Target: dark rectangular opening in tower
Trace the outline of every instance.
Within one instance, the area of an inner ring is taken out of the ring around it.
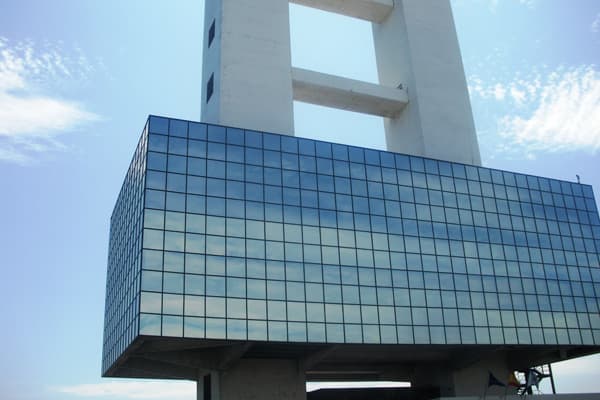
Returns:
[[[215,36],[215,26],[216,22],[214,19],[209,29],[208,36],[208,47],[210,48]]]
[[[207,83],[206,98],[206,99],[207,104],[210,100],[214,92],[214,72],[209,79]]]

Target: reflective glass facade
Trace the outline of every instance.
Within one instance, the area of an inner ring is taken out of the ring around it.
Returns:
[[[312,140],[150,116],[112,217],[107,293],[104,363],[105,371],[138,334],[169,337],[323,343],[600,345],[599,301],[600,287],[600,221],[591,186],[508,172]]]
[[[103,348],[102,371],[106,371],[128,347],[139,333],[139,301],[140,297],[141,247],[144,208],[143,195],[144,194],[147,134],[146,128],[139,142],[126,175],[111,217],[106,292]]]

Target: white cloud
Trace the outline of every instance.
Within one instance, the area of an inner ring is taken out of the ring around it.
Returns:
[[[495,11],[498,5],[499,0],[489,0],[489,6],[491,10]]]
[[[498,100],[502,100],[504,99],[506,94],[506,90],[502,84],[498,83],[494,86],[493,91],[493,96]]]
[[[596,65],[587,65],[569,68],[562,66],[552,69],[545,65],[529,67],[530,71],[516,70],[509,73],[498,74],[489,79],[483,79],[479,76],[469,76],[468,84],[480,136],[482,148],[489,158],[495,158],[496,153],[508,157],[535,159],[539,153],[575,151],[585,151],[595,155],[600,149],[600,71]]]
[[[499,131],[500,135],[525,148],[530,152],[548,152],[582,150],[595,154],[600,148],[600,73],[591,66],[553,72],[541,86],[532,100],[530,111],[521,115],[508,115],[501,118],[499,122]]]
[[[557,390],[562,393],[594,393],[598,391],[598,382],[600,378],[600,371],[598,368],[600,361],[600,354],[593,355],[556,363],[552,365],[553,372],[556,382]]]
[[[519,3],[530,8],[534,7],[537,1],[538,0],[519,0]]]
[[[515,103],[519,105],[523,104],[526,100],[527,96],[527,92],[525,90],[521,89],[518,87],[513,85],[510,90],[510,94]]]
[[[590,27],[590,29],[593,33],[597,33],[600,32],[600,14],[599,12],[595,19],[592,23]]]
[[[138,400],[153,400],[157,399],[172,400],[190,400],[195,398],[196,390],[196,386],[195,382],[153,381],[110,381],[108,382],[89,384],[82,384],[52,388],[53,391],[80,397],[115,397]],[[307,391],[314,391],[323,388],[368,388],[372,387],[385,388],[410,387],[410,383],[406,382],[379,381],[375,382],[311,382],[307,383]]]
[[[16,137],[20,136],[31,137],[53,137],[55,132],[67,130],[83,122],[95,120],[97,116],[86,111],[77,103],[46,97],[38,97],[32,96],[22,97],[0,92],[0,135]]]
[[[79,51],[76,61],[63,55],[61,49],[47,46],[38,51],[32,42],[20,42],[13,45],[7,39],[0,37],[0,160],[24,163],[37,157],[40,153],[55,150],[63,150],[64,146],[56,137],[81,125],[98,119],[97,115],[88,111],[78,102],[63,99],[59,96],[61,84],[84,79],[93,71],[93,67]],[[52,96],[43,92],[52,92]]]
[[[315,391],[321,389],[338,389],[361,388],[404,388],[411,387],[410,382],[381,381],[336,382],[320,382],[307,382],[307,391],[310,392]]]
[[[130,399],[147,399],[190,400],[195,398],[196,390],[196,386],[195,382],[189,382],[135,381],[133,382],[108,382],[92,384],[84,384],[54,388],[54,391],[71,395],[82,397],[118,397]]]
[[[515,79],[509,79],[493,82],[484,82],[479,76],[472,76],[468,78],[468,88],[470,93],[473,97],[477,97],[484,100],[495,100],[499,102],[507,101],[512,106],[523,106],[535,100],[541,87],[541,74],[535,73],[527,80],[518,77]]]

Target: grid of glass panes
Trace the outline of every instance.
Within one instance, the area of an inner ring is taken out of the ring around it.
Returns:
[[[139,300],[140,287],[141,241],[143,214],[143,200],[146,153],[147,131],[144,129],[121,189],[111,218],[105,308],[105,318],[103,348],[102,371],[106,372],[131,343],[138,334]]]
[[[337,144],[156,117],[150,117],[145,201],[140,333],[151,335],[281,341],[357,343],[600,344],[600,319],[598,315],[600,222],[591,186]]]

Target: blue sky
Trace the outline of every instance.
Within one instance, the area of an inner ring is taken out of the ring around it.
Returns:
[[[0,263],[4,272],[0,285],[1,341],[4,345],[0,359],[0,397],[8,399],[194,399],[194,384],[105,380],[99,378],[109,217],[127,167],[148,113],[198,120],[200,107],[203,1],[143,1],[18,0],[0,3],[0,179],[4,196],[0,196]],[[600,194],[600,3],[596,0],[452,0],[484,166],[571,180],[578,174]],[[377,81],[369,24],[292,5],[291,9],[293,65],[363,80]],[[385,146],[381,119],[296,103],[295,112],[297,135],[378,148]],[[600,391],[600,358],[594,357],[556,365],[557,385],[560,392]]]

